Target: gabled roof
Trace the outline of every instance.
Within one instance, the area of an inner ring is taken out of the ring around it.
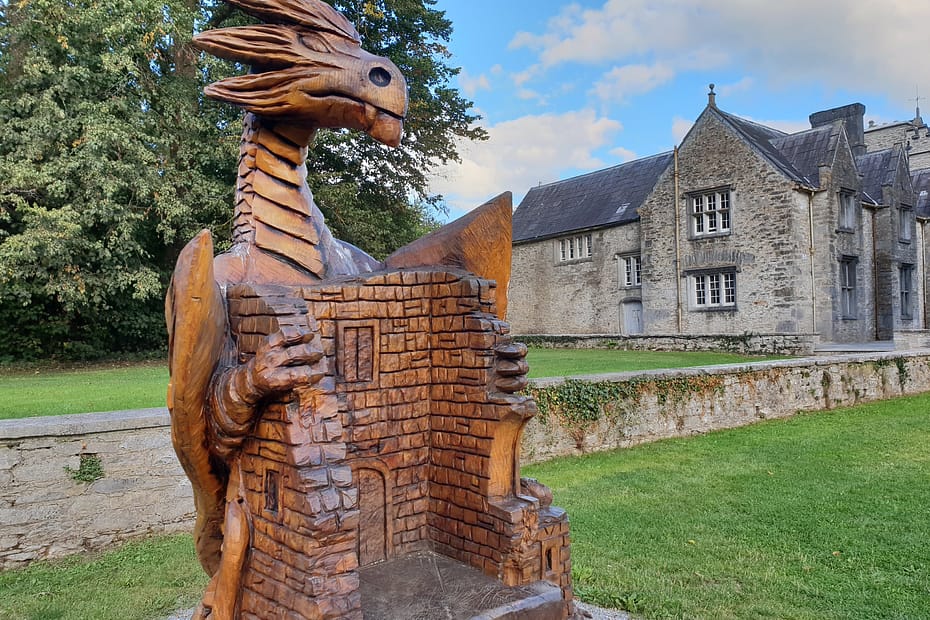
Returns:
[[[815,188],[819,187],[819,164],[831,162],[836,146],[836,140],[831,126],[825,126],[793,134],[787,134],[778,130],[717,110],[719,115],[751,146],[789,179],[798,183]]]
[[[772,141],[787,135],[783,132],[724,112],[715,108],[708,108],[717,112],[735,131],[745,141],[767,159],[784,174],[791,179],[798,182],[803,182],[801,176],[778,150],[773,146]]]
[[[513,239],[515,243],[541,239],[574,231],[622,224],[639,220],[638,210],[655,186],[660,176],[672,162],[673,152],[668,152],[634,161],[569,179],[532,188],[513,214]]]
[[[531,189],[515,212],[513,218],[513,242],[517,243],[543,239],[577,231],[618,225],[639,220],[638,211],[672,161],[673,153],[668,152],[599,171]],[[749,146],[789,180],[812,189],[819,189],[821,182],[819,175],[820,166],[832,164],[841,144],[843,133],[840,124],[831,122],[805,131],[790,134],[722,111],[710,104],[701,116],[712,113]],[[875,177],[862,197],[876,205],[882,199],[881,186],[884,180],[879,173],[887,163],[880,159],[870,159],[864,162]],[[930,203],[926,214],[930,218]]]
[[[838,140],[832,126],[820,127],[785,136],[772,141],[773,147],[781,153],[800,177],[800,181],[811,188],[818,188],[820,184],[819,169],[821,165],[830,164],[833,160]]]
[[[915,207],[916,216],[924,218],[930,218],[930,169],[921,169],[912,173],[912,182],[917,199],[917,203]]]
[[[897,166],[897,158],[893,149],[884,150],[867,153],[856,158],[857,167],[862,176],[861,191],[861,197],[863,201],[875,205],[882,205],[883,195],[882,187],[894,183]]]

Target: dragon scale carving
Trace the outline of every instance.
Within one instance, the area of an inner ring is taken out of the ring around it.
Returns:
[[[233,227],[234,252],[248,252],[250,245],[286,259],[320,279],[341,275],[351,275],[379,268],[381,264],[353,246],[334,238],[326,225],[306,183],[306,166],[308,147],[316,133],[315,129],[307,129],[291,122],[266,119],[248,112],[244,118],[238,170]]]

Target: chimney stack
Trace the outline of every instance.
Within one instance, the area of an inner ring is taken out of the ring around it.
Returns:
[[[864,120],[865,106],[859,102],[811,114],[809,118],[812,128],[815,128],[831,124],[839,120],[845,121],[845,127],[853,154],[857,157],[865,154],[867,150],[864,135]]]

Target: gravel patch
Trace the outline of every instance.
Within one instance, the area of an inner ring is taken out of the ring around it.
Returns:
[[[597,606],[582,602],[575,599],[576,610],[580,611],[582,616],[591,620],[634,620],[627,612],[619,610],[602,608]]]

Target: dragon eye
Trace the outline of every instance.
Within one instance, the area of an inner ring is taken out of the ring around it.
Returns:
[[[379,87],[385,87],[389,85],[392,79],[390,73],[382,67],[375,67],[369,73],[369,78],[372,83]]]

